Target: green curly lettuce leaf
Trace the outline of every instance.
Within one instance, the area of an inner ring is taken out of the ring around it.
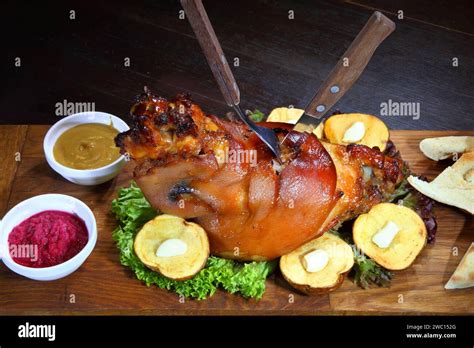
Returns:
[[[128,267],[135,273],[136,277],[148,286],[154,285],[160,288],[169,290],[186,297],[198,299],[204,299],[214,294],[219,287],[231,293],[238,293],[245,298],[252,298],[259,299],[264,295],[266,278],[272,273],[276,266],[276,262],[256,262],[244,263],[212,256],[208,260],[206,266],[195,276],[191,279],[183,281],[177,281],[169,279],[147,268],[134,253],[133,247],[134,237],[143,224],[158,215],[145,198],[141,191],[133,181],[128,188],[120,188],[117,199],[112,200],[112,211],[119,222],[119,226],[113,231],[113,237],[120,252],[120,260],[121,264]]]
[[[391,272],[378,264],[374,261],[363,254],[359,252],[354,249],[355,261],[353,269],[353,278],[355,283],[359,286],[364,289],[368,289],[373,284],[382,287],[389,287],[393,276]]]
[[[253,111],[247,110],[247,114],[252,121],[257,122],[262,122],[265,118],[265,114],[259,110],[257,109],[256,109]]]
[[[367,256],[360,250],[356,246],[353,240],[351,229],[347,230],[343,224],[340,224],[327,231],[341,238],[352,247],[354,255],[354,265],[351,271],[350,276],[353,280],[355,284],[364,289],[368,289],[372,284],[380,287],[389,287],[393,276],[391,272],[378,264]]]
[[[389,287],[394,274],[378,264],[367,256],[355,246],[352,235],[352,224],[349,229],[346,223],[340,228],[341,224],[328,231],[338,236],[352,246],[354,253],[354,264],[351,275],[355,283],[362,288],[366,289],[373,285],[384,287]],[[418,192],[408,183],[407,178],[412,173],[406,164],[402,168],[404,178],[398,185],[392,194],[388,197],[387,201],[407,207],[415,211],[423,220],[428,232],[428,243],[434,242],[436,233],[437,225],[436,219],[433,210],[434,201]],[[400,154],[393,143],[390,140],[385,151],[385,155],[401,159]]]

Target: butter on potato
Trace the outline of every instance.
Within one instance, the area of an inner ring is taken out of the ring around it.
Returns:
[[[281,257],[280,262],[280,269],[284,278],[296,289],[307,294],[323,294],[337,289],[342,283],[346,275],[350,270],[354,264],[354,256],[353,251],[350,245],[340,238],[330,233],[326,233],[321,236],[307,243],[288,254]],[[320,258],[312,262],[309,258]],[[314,265],[307,265],[310,261]]]
[[[414,261],[426,244],[427,236],[427,231],[423,221],[416,212],[406,207],[391,203],[381,203],[374,206],[368,213],[360,215],[353,224],[353,239],[358,248],[377,263],[389,270],[402,270],[408,268]],[[388,224],[395,224],[398,229],[397,233],[390,239],[388,245],[381,246],[374,242],[374,237],[383,232]]]
[[[389,137],[389,132],[388,128],[382,120],[372,115],[356,113],[352,113],[348,114],[337,114],[330,117],[324,122],[324,136],[330,143],[337,144],[347,145],[351,143],[362,144],[372,148],[373,147],[378,147],[381,152],[385,150]]]
[[[210,251],[208,238],[204,229],[198,225],[172,215],[162,214],[146,223],[136,235],[134,243],[134,250],[139,259],[149,268],[159,273],[168,278],[176,280],[183,280],[190,279],[204,267],[208,258]]]

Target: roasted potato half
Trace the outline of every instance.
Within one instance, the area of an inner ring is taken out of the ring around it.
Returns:
[[[423,221],[416,212],[406,207],[391,203],[381,203],[374,206],[368,213],[360,215],[355,221],[353,227],[353,239],[358,248],[380,265],[390,270],[402,270],[407,268],[413,263],[417,256],[425,246],[427,238],[427,231]]]
[[[389,132],[388,128],[382,120],[372,115],[356,113],[352,113],[350,114],[339,114],[331,116],[324,122],[324,134],[326,139],[330,142],[336,144],[348,145],[349,143],[362,144],[371,147],[378,147],[381,152],[385,150],[389,136]]]
[[[190,279],[204,267],[208,258],[210,250],[208,238],[204,229],[196,224],[175,216],[166,215],[160,215],[146,223],[138,233],[135,238],[134,245],[134,251],[141,261],[149,268],[171,279],[178,280],[183,280]]]
[[[280,260],[280,268],[283,275],[290,285],[302,292],[308,294],[323,294],[337,289],[342,283],[346,275],[352,267],[354,263],[354,255],[351,246],[340,238],[330,233],[325,234],[298,248],[289,254],[282,256]]]
[[[286,123],[295,124],[298,120],[303,114],[305,110],[295,108],[279,107],[272,110],[266,121],[269,122],[279,122]],[[296,130],[301,131],[312,132],[316,135],[318,139],[322,139],[323,135],[323,131],[324,127],[323,122],[321,122],[315,127],[311,127],[304,125],[298,125]]]

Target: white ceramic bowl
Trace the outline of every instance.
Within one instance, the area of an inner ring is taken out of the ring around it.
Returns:
[[[126,131],[130,128],[123,120],[113,115],[107,113],[94,111],[92,112],[84,112],[71,115],[64,118],[59,121],[52,126],[47,133],[44,139],[43,146],[46,159],[51,168],[69,181],[81,185],[87,185],[87,186],[100,184],[112,179],[118,174],[125,163],[125,157],[121,156],[111,164],[95,169],[80,170],[67,167],[57,162],[54,157],[53,152],[53,148],[59,136],[65,131],[77,125],[88,123],[98,123],[110,125],[110,124],[120,132]]]
[[[31,279],[43,281],[55,280],[67,276],[79,268],[91,253],[97,241],[97,227],[95,218],[89,207],[81,201],[73,197],[60,194],[45,194],[30,198],[18,204],[9,211],[0,222],[0,257],[5,265],[10,269],[16,273]],[[58,265],[42,268],[37,268],[27,267],[14,262],[9,252],[8,237],[13,228],[31,216],[46,210],[57,210],[64,211],[75,214],[84,220],[88,232],[89,238],[87,243],[83,249],[76,255],[70,259]]]

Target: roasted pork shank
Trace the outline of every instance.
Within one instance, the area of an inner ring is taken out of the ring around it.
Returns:
[[[403,178],[403,161],[362,145],[336,145],[320,142],[314,134],[292,131],[292,125],[280,123],[259,123],[263,126],[272,128],[280,139],[290,132],[282,147],[282,163],[277,162],[264,144],[241,122],[204,114],[200,107],[192,102],[186,94],[169,100],[147,93],[138,97],[131,110],[133,121],[131,129],[117,136],[116,143],[124,154],[128,154],[134,164],[134,178],[148,200],[159,211],[195,221],[207,231],[210,241],[212,254],[240,260],[270,260],[290,252],[310,240],[319,236],[337,223],[367,212],[373,205],[386,200]]]

